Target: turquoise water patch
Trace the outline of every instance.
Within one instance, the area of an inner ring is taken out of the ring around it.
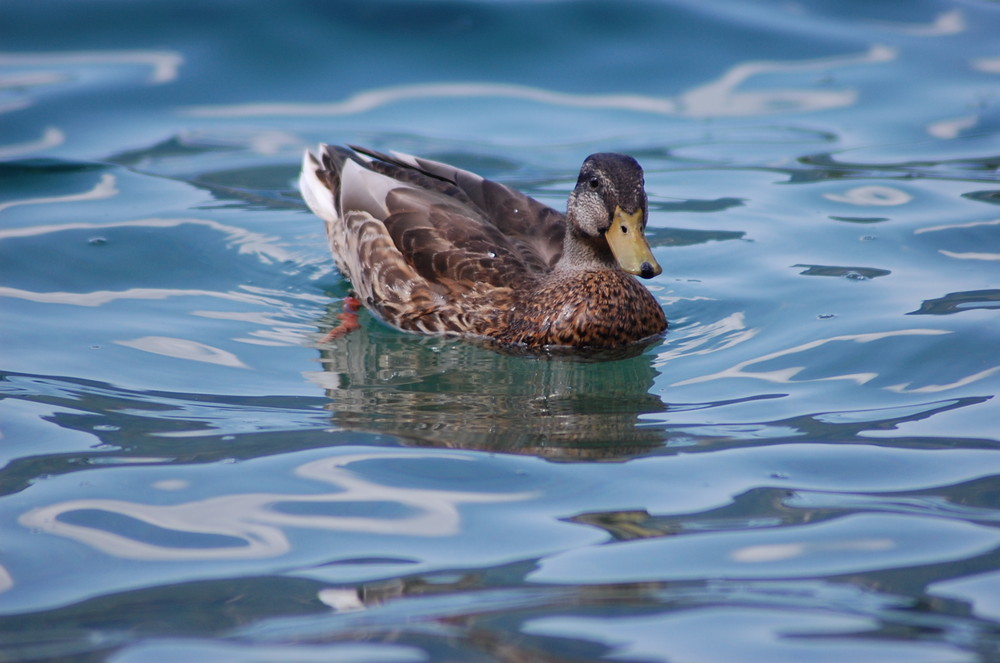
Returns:
[[[7,661],[467,661],[528,660],[985,662],[1000,659],[998,587],[1000,495],[1000,156],[1000,6],[986,2],[563,2],[146,2],[13,2],[5,2],[0,44],[0,659]],[[296,185],[303,150],[322,141],[413,153],[473,170],[563,210],[584,157],[599,150],[631,153],[644,166],[650,213],[647,235],[663,274],[644,282],[671,320],[668,334],[634,356],[583,360],[502,354],[456,340],[400,334],[361,310],[354,333],[329,336],[347,312],[351,284],[333,267],[322,222],[307,211]]]

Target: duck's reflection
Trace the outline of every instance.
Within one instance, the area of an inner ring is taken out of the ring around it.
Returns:
[[[384,328],[367,318],[358,330],[320,345],[322,370],[308,374],[308,378],[325,389],[333,422],[340,428],[390,434],[415,444],[535,454],[558,458],[622,458],[662,445],[665,434],[662,425],[642,423],[642,415],[666,411],[666,404],[650,391],[657,373],[648,354],[602,361],[511,356],[457,341],[415,337]]]

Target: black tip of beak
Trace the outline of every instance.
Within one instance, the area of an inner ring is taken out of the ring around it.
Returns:
[[[655,275],[655,271],[652,265],[648,262],[643,262],[640,268],[640,277],[647,279],[651,278]]]

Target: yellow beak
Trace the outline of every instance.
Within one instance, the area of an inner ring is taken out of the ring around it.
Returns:
[[[646,278],[651,278],[661,273],[662,269],[655,259],[649,246],[644,236],[643,227],[643,211],[639,210],[631,214],[624,212],[620,207],[616,206],[612,223],[605,235],[613,254],[619,265],[626,272]]]

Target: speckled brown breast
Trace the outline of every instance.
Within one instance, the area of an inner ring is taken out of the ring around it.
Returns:
[[[476,332],[492,338],[501,345],[518,345],[530,348],[546,346],[567,346],[599,349],[620,347],[661,333],[668,327],[664,312],[652,294],[632,277],[621,271],[598,271],[572,272],[558,277],[554,274],[534,288],[521,291],[510,309],[496,311]]]

